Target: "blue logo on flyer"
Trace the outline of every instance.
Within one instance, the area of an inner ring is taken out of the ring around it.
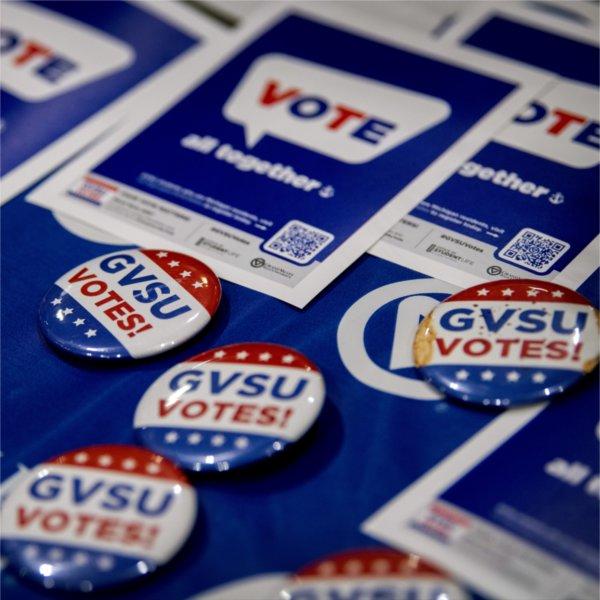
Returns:
[[[443,396],[422,379],[415,369],[411,352],[414,335],[420,320],[449,294],[455,291],[454,286],[432,279],[416,279],[386,285],[371,291],[357,301],[346,311],[339,324],[337,334],[338,351],[345,366],[354,377],[371,388],[392,394],[417,400],[438,400]]]

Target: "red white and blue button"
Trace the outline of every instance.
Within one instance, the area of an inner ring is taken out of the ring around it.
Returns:
[[[598,362],[598,313],[583,296],[563,286],[536,280],[503,280],[478,285],[455,294],[438,305],[420,324],[413,346],[415,362],[427,380],[450,396],[469,402],[493,406],[519,405],[546,399],[569,388],[586,373],[594,369]]]
[[[289,579],[287,584],[278,597],[287,600],[329,600],[335,598],[370,598],[393,599],[426,598],[432,600],[467,600],[470,596],[442,571],[428,563],[415,554],[406,554],[389,549],[359,549],[335,554],[316,561],[302,569]]]
[[[130,249],[111,253],[86,262],[63,275],[50,289],[42,301],[39,314],[41,328],[47,340],[63,351],[85,357],[107,359],[141,358],[160,353],[186,342],[206,326],[218,308],[221,296],[220,282],[211,269],[199,260],[184,254],[165,250]]]
[[[79,449],[53,458],[32,469],[11,491],[2,508],[3,552],[7,557],[10,566],[22,576],[40,583],[46,588],[87,592],[145,576],[170,559],[182,546],[192,530],[196,516],[196,494],[181,471],[167,459],[141,448],[121,445],[103,445]]]
[[[308,431],[319,415],[325,396],[325,385],[318,367],[296,350],[281,345],[265,343],[243,343],[211,349],[177,365],[158,378],[140,400],[134,418],[134,425],[139,439],[147,447],[166,456],[187,469],[195,471],[225,471],[269,457],[300,438]]]
[[[287,580],[288,574],[284,572],[272,572],[268,573],[262,573],[236,580],[227,582],[216,587],[192,596],[188,600],[274,600],[280,598],[279,593],[284,586]]]

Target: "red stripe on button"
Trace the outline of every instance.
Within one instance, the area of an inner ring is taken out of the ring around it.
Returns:
[[[249,342],[219,347],[209,350],[190,358],[187,362],[202,362],[248,364],[264,366],[268,365],[283,368],[296,368],[309,371],[319,372],[319,368],[305,356],[292,348],[277,344],[257,342]]]
[[[553,303],[566,303],[590,305],[589,301],[578,293],[568,288],[553,283],[530,279],[521,280],[504,280],[484,283],[468,288],[453,295],[445,301],[501,301],[505,302],[518,301]]]
[[[138,447],[125,445],[97,445],[83,448],[66,453],[50,459],[45,463],[75,466],[83,468],[96,468],[121,473],[139,475],[184,483],[189,482],[181,470],[176,467],[172,462],[161,456],[149,451]]]
[[[379,549],[364,549],[336,554],[313,563],[299,571],[295,576],[301,579],[308,578],[325,579],[329,578],[384,577],[408,577],[429,576],[448,577],[444,572],[426,562],[417,555],[401,553],[393,550]]]
[[[167,274],[170,279],[174,280],[181,286],[196,300],[201,303],[211,316],[215,314],[221,299],[221,284],[214,272],[205,264],[192,256],[167,250],[142,249],[141,252]]]

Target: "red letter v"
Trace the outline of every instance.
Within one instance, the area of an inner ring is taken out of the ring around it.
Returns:
[[[447,347],[444,340],[440,338],[436,338],[435,341],[442,356],[446,356],[450,354],[460,343],[461,339],[459,338],[454,339]]]
[[[267,106],[278,103],[284,100],[292,98],[298,95],[301,91],[297,88],[293,88],[283,91],[278,91],[279,83],[275,80],[269,80],[260,99],[260,103]]]

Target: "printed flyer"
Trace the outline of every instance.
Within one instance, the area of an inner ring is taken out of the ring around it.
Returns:
[[[165,17],[168,11],[162,11],[160,17],[143,5],[123,2],[3,2],[0,50],[2,119],[0,125],[2,152],[0,171],[2,178],[2,200],[7,200],[51,170],[117,122],[126,113],[127,105],[124,100],[132,88],[197,44],[204,45],[211,30],[210,24],[191,35]]]
[[[547,599],[595,599],[598,593],[598,549],[600,481],[598,459],[598,442],[600,431],[598,424],[597,377],[591,376],[585,384],[549,406],[512,410],[496,420],[363,524],[363,531],[383,541],[424,555],[450,570],[478,590],[494,598]]]
[[[155,81],[161,92],[140,102],[138,118],[60,172],[28,197],[35,203],[71,214],[143,246],[164,245],[199,255],[224,278],[303,307],[386,232],[393,223],[487,141],[492,133],[550,80],[542,72],[516,66],[504,70],[496,59],[473,58],[466,50],[438,48],[429,39],[398,33],[399,28],[331,8],[314,13],[309,7],[281,4],[267,7],[240,30],[236,42],[216,52],[194,55]]]
[[[554,72],[557,76],[554,82],[516,114],[488,145],[465,161],[448,179],[395,225],[373,249],[374,254],[402,264],[409,264],[428,274],[467,286],[486,280],[513,278],[535,278],[552,280],[576,289],[598,266],[598,217],[600,125],[598,85],[598,38],[595,32],[568,22],[510,7],[490,8],[484,6],[470,11],[443,36],[446,42],[474,49],[482,56],[501,55],[521,64],[526,64]]]

